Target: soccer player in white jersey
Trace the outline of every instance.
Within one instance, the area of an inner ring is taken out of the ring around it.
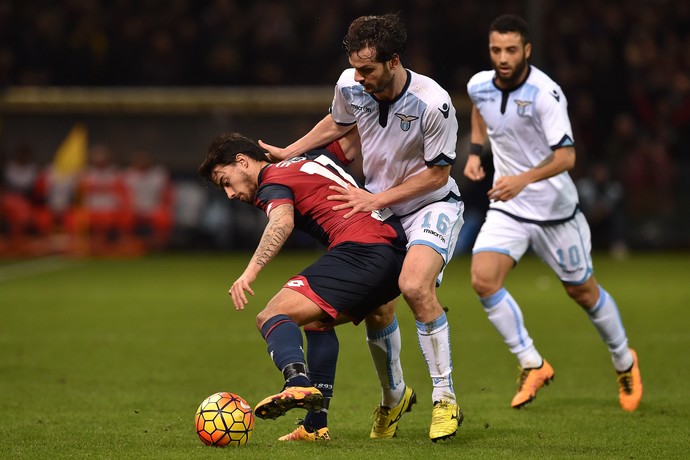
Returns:
[[[280,159],[296,155],[340,137],[354,128],[359,130],[366,190],[334,187],[334,209],[352,208],[346,218],[357,213],[389,208],[400,217],[408,238],[408,250],[399,281],[402,294],[415,316],[420,347],[427,363],[433,386],[432,396],[433,408],[429,436],[433,442],[454,436],[463,418],[453,387],[449,327],[446,315],[437,297],[436,288],[441,281],[443,269],[450,259],[463,221],[463,205],[457,185],[449,173],[456,157],[457,119],[450,95],[433,80],[403,67],[401,60],[406,45],[407,31],[396,13],[379,16],[363,16],[352,22],[343,42],[351,67],[343,72],[337,83],[330,113],[305,136],[283,149],[260,142],[270,155]],[[416,399],[414,391],[405,385],[399,363],[400,333],[398,327],[383,329],[383,325],[392,323],[389,317],[378,323],[367,320],[367,339],[382,387],[382,398],[370,436],[374,438],[388,438],[395,435],[399,419]]]
[[[642,397],[642,385],[636,352],[631,349],[614,298],[597,283],[593,274],[590,228],[578,205],[576,188],[567,171],[574,166],[576,156],[565,96],[559,86],[539,69],[528,64],[531,51],[527,22],[518,16],[504,15],[495,19],[489,28],[489,49],[493,70],[478,72],[466,86],[473,105],[471,115],[471,147],[464,173],[470,180],[480,180],[485,176],[480,157],[487,136],[490,142],[495,171],[492,188],[488,192],[491,203],[484,223],[474,244],[471,269],[472,284],[489,318],[519,362],[521,369],[518,390],[511,403],[513,408],[520,408],[534,399],[538,390],[554,378],[554,370],[537,350],[525,326],[520,307],[504,286],[504,280],[529,247],[557,274],[569,296],[583,308],[609,350],[618,380],[620,406],[627,411],[635,411]]]

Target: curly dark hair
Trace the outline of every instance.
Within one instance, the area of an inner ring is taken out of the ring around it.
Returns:
[[[207,183],[213,183],[213,171],[218,166],[225,166],[234,163],[238,153],[242,153],[253,159],[260,161],[267,161],[266,152],[253,140],[238,133],[229,133],[220,135],[213,139],[208,148],[208,153],[206,158],[198,169],[199,176]]]
[[[385,62],[403,54],[406,48],[407,33],[406,28],[396,12],[378,16],[362,16],[354,20],[350,25],[347,33],[343,40],[343,46],[348,56],[367,47],[373,48],[376,52],[376,62]]]
[[[525,19],[517,15],[511,14],[505,14],[494,19],[489,28],[489,34],[496,32],[503,34],[511,32],[520,34],[523,44],[526,44],[531,42],[529,35],[529,26]]]

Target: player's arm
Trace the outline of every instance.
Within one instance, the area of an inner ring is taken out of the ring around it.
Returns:
[[[402,202],[416,198],[426,193],[442,188],[448,181],[451,170],[451,165],[433,165],[427,167],[424,171],[405,180],[400,184],[385,191],[375,194],[377,205],[374,209],[381,209]]]
[[[493,200],[506,201],[514,197],[522,191],[528,184],[540,181],[570,170],[574,167],[576,156],[574,146],[557,147],[550,155],[536,166],[518,175],[501,177],[496,180],[492,189],[488,191],[489,198]]]
[[[476,181],[482,180],[486,175],[481,163],[481,155],[483,151],[483,147],[487,138],[487,129],[486,124],[476,107],[472,104],[471,115],[471,121],[470,150],[464,170],[464,175],[471,180]]]
[[[260,241],[252,257],[242,275],[234,282],[229,291],[236,309],[238,310],[243,309],[248,302],[245,291],[255,295],[250,285],[257,277],[259,273],[279,252],[294,229],[294,208],[292,204],[285,203],[278,206],[271,210],[268,216],[268,222],[265,228]]]
[[[337,140],[342,150],[345,157],[350,161],[357,157],[361,154],[361,141],[358,129],[356,125],[352,125],[351,129],[342,136]]]
[[[352,208],[343,218],[348,218],[358,212],[369,212],[389,207],[394,204],[412,199],[431,191],[439,189],[447,183],[451,170],[451,165],[445,165],[441,166],[433,165],[420,173],[407,179],[400,184],[385,191],[373,194],[363,189],[354,187],[344,188],[337,186],[328,187],[337,194],[327,196],[329,200],[343,201],[344,203],[333,206],[334,210]]]
[[[361,141],[357,127],[356,126],[343,136],[337,139],[324,147],[324,148],[330,152],[329,156],[341,166],[346,167],[352,163],[355,158],[361,155]],[[321,148],[314,151],[306,152],[303,156],[310,158],[315,155],[311,152],[320,152]],[[315,158],[317,158],[323,154],[319,153]]]
[[[261,147],[268,151],[268,156],[273,160],[282,160],[294,157],[316,148],[324,146],[337,139],[343,136],[356,125],[338,125],[329,113],[320,121],[304,136],[288,146],[284,148],[282,148],[267,144],[260,140],[258,142]]]

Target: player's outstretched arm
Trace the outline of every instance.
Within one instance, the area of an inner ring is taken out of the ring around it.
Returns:
[[[271,210],[268,221],[256,250],[242,275],[233,283],[228,293],[232,298],[236,310],[241,310],[249,302],[245,292],[254,295],[251,285],[256,279],[259,273],[265,266],[265,265],[277,255],[292,232],[294,228],[294,208],[292,204],[283,204]]]
[[[268,151],[269,158],[274,161],[278,161],[294,157],[316,148],[324,146],[341,137],[353,128],[354,125],[342,126],[337,124],[329,113],[320,121],[304,136],[288,146],[284,148],[277,147],[259,140],[258,142],[260,146]]]
[[[328,188],[335,193],[328,196],[328,200],[341,201],[344,203],[334,205],[332,209],[337,210],[352,208],[343,218],[348,218],[358,212],[369,212],[389,207],[400,202],[409,200],[441,187],[447,182],[450,174],[451,165],[431,166],[422,172],[411,177],[399,184],[384,191],[374,194],[362,189],[355,187],[344,188],[339,186],[332,186]]]

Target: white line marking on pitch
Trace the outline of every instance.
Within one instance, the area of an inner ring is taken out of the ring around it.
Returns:
[[[69,269],[81,265],[81,262],[64,258],[60,256],[51,256],[39,259],[34,259],[6,265],[0,267],[0,282],[13,280],[32,277],[41,274]]]

